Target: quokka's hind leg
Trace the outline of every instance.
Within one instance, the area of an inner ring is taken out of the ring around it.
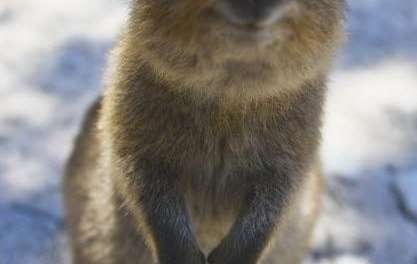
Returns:
[[[75,143],[74,150],[67,165],[63,188],[64,192],[68,227],[71,242],[72,264],[153,264],[152,259],[148,249],[144,245],[143,240],[131,218],[124,210],[117,200],[110,177],[100,164],[100,139],[98,135],[97,124],[101,102],[99,98],[90,108],[85,119],[80,133]]]
[[[283,220],[281,225],[278,227],[275,240],[269,249],[262,262],[262,264],[301,264],[310,247],[310,242],[314,226],[318,217],[319,210],[321,206],[322,180],[319,170],[318,169],[311,172],[300,192],[294,204],[290,204],[289,212]]]
[[[133,222],[133,218],[123,211],[123,209],[119,209],[116,220],[113,240],[112,255],[113,260],[112,264],[155,264],[154,263],[150,250],[146,246],[143,238],[139,232],[137,228]]]

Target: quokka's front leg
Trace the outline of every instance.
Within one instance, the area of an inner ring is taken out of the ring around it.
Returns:
[[[131,201],[129,207],[130,210],[136,210],[140,211],[140,219],[136,219],[140,222],[140,230],[148,245],[151,245],[156,262],[160,264],[205,264],[205,257],[199,248],[192,230],[190,221],[183,196],[178,190],[176,181],[177,177],[174,173],[164,169],[161,165],[154,162],[150,162],[145,165],[141,164],[140,168],[135,169],[132,174],[123,176],[129,179],[125,182],[129,182],[127,198]]]
[[[245,201],[245,205],[229,233],[223,240],[219,246],[212,251],[208,258],[209,264],[254,264],[258,263],[264,251],[271,239],[279,221],[282,210],[291,192],[294,181],[285,175],[275,174],[261,179],[263,176],[254,175],[260,179],[251,185]]]

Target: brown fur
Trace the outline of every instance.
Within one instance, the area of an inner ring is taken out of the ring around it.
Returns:
[[[332,55],[340,40],[343,4],[341,0],[298,0],[298,8],[293,10],[286,19],[273,26],[271,39],[255,41],[228,25],[210,10],[217,0],[135,0],[132,5],[130,22],[115,53],[107,89],[103,98],[97,101],[88,114],[67,169],[65,187],[69,226],[71,231],[74,264],[125,263],[204,264],[203,253],[212,264],[294,264],[300,262],[308,248],[308,242],[320,203],[320,182],[317,149],[319,145],[322,110],[325,93],[325,81]]]

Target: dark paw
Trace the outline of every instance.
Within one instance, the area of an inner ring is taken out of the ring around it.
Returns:
[[[206,264],[206,259],[205,255],[201,252],[196,252],[192,254],[182,254],[174,256],[165,256],[160,262],[160,264]]]
[[[235,261],[230,258],[230,256],[227,256],[222,252],[218,249],[216,249],[208,255],[208,263],[211,264],[236,264],[239,263]]]
[[[208,257],[208,263],[211,264],[255,264],[258,262],[252,258],[248,256],[238,255],[240,256],[233,255],[233,251],[223,251],[219,249],[215,249]]]
[[[199,262],[196,262],[200,264],[205,264],[206,262],[206,256],[201,252],[199,252],[199,256],[198,259],[199,257]]]

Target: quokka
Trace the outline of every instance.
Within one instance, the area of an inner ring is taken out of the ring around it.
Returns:
[[[309,241],[320,206],[321,184],[318,152],[322,114],[326,91],[326,79],[334,54],[343,38],[344,0],[132,0],[129,21],[113,54],[108,73],[106,90],[89,111],[67,167],[64,185],[68,221],[72,244],[73,264],[204,264],[291,264],[300,263],[307,252]]]

